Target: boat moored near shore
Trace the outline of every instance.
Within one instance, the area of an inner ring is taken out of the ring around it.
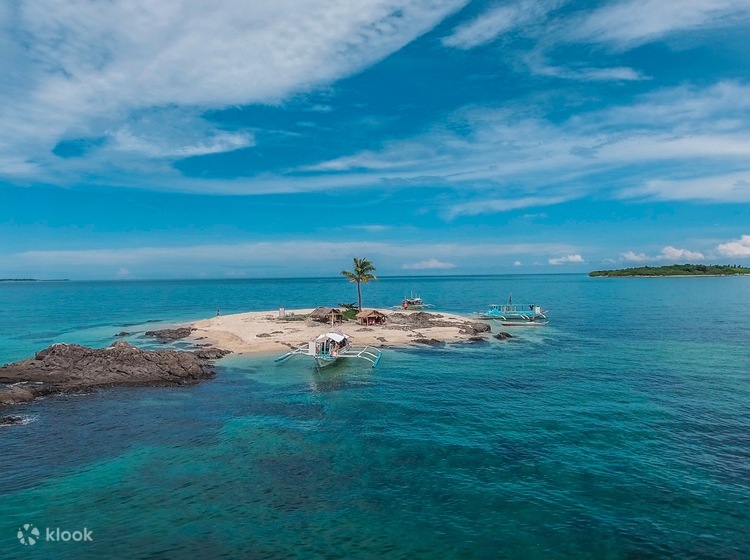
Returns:
[[[498,322],[503,326],[540,326],[548,324],[548,320],[546,316],[547,311],[537,304],[523,304],[513,303],[511,294],[506,304],[491,304],[486,311],[474,314],[477,318],[485,320],[493,320]]]
[[[363,359],[371,363],[373,368],[377,365],[382,355],[381,350],[368,346],[356,346],[349,343],[350,336],[341,332],[328,332],[318,336],[306,344],[300,346],[275,359],[275,363],[281,363],[296,355],[303,355],[313,357],[316,367],[320,369],[333,364],[343,358],[358,358]]]
[[[435,307],[433,304],[425,303],[420,296],[416,296],[412,295],[408,297],[404,297],[400,305],[391,307],[391,309],[398,310],[421,310]]]

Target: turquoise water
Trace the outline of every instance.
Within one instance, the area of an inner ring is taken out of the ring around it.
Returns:
[[[409,351],[386,350],[376,370],[348,362],[317,373],[304,359],[275,367],[272,356],[224,358],[214,380],[189,388],[111,389],[85,395],[50,397],[13,410],[28,419],[27,425],[0,428],[0,558],[613,558],[746,558],[750,556],[750,315],[750,278],[594,279],[576,275],[453,278],[386,279],[364,287],[365,305],[390,306],[412,291],[446,312],[468,313],[505,300],[540,302],[551,309],[549,327],[515,330],[511,341]],[[56,340],[106,346],[121,330],[130,331],[129,342],[148,346],[141,332],[164,323],[250,310],[303,307],[354,300],[355,289],[341,280],[295,280],[25,284],[0,284],[0,363],[21,359]],[[25,523],[71,531],[91,529],[93,542],[45,542],[23,547],[15,533]]]

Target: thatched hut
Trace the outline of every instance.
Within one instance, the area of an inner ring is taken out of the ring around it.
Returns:
[[[358,324],[367,326],[378,325],[382,325],[386,323],[387,317],[385,314],[377,310],[371,309],[373,310],[363,310],[356,315],[357,320]]]
[[[338,308],[318,307],[308,316],[314,321],[325,323],[341,323],[343,320],[343,314]]]

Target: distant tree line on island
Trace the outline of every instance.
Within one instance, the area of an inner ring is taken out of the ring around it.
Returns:
[[[739,265],[713,265],[691,264],[686,263],[661,266],[648,266],[611,270],[603,270],[593,271],[589,273],[589,277],[650,277],[673,276],[708,276],[731,275],[750,275],[750,267],[746,267]]]
[[[0,282],[68,282],[68,279],[61,279],[43,280],[32,278],[0,278]]]

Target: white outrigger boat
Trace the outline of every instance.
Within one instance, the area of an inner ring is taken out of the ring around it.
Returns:
[[[512,293],[507,304],[491,304],[485,312],[476,313],[475,316],[479,319],[498,321],[503,326],[540,326],[549,324],[546,315],[547,311],[542,309],[540,305],[534,304],[514,304],[512,301]]]
[[[294,356],[298,355],[311,356],[315,361],[317,368],[324,368],[343,358],[358,358],[363,359],[371,363],[373,368],[377,365],[382,355],[381,350],[368,346],[354,346],[349,343],[350,336],[340,332],[328,332],[320,335],[307,343],[296,348],[275,359],[275,363],[281,363]]]
[[[400,305],[391,307],[391,309],[398,310],[400,309],[405,310],[420,310],[434,307],[434,305],[428,303],[424,303],[421,297],[412,295],[409,297],[404,297]]]

